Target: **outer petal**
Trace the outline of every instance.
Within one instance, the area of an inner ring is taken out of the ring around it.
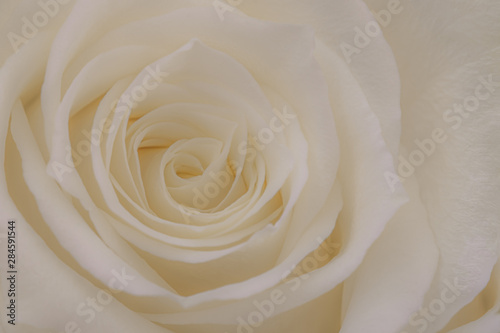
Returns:
[[[167,333],[171,331],[157,326],[135,313],[113,298],[113,291],[109,288],[116,287],[119,283],[113,283],[103,289],[99,289],[59,260],[24,219],[17,219],[17,227],[21,245],[17,255],[23,259],[19,261],[17,287],[19,291],[17,302],[23,306],[18,313],[17,324],[26,325],[31,325],[37,328],[34,332],[41,332],[45,329],[51,332],[57,331],[61,332],[75,330],[77,329],[67,327],[79,327],[82,331],[95,332],[118,332],[131,333],[145,330],[154,333]],[[89,299],[97,300],[98,307],[94,309],[90,306],[81,304],[89,304]],[[132,275],[126,283],[133,284],[136,276]],[[51,311],[41,311],[41,303],[48,307]],[[30,332],[27,330],[19,329],[12,332]]]
[[[491,271],[498,258],[494,251],[500,230],[498,197],[500,185],[500,145],[500,114],[499,110],[500,100],[500,4],[495,1],[402,1],[403,10],[384,30],[384,35],[393,49],[401,76],[403,124],[402,142],[408,152],[401,157],[408,159],[423,154],[416,141],[427,142],[427,152],[422,161],[412,164],[421,187],[423,203],[428,209],[430,223],[440,252],[441,264],[423,304],[423,310],[427,309],[448,283],[456,279],[463,289],[459,298],[441,311],[428,315],[419,312],[409,323],[406,331],[424,330],[428,332],[436,332],[443,328],[453,315],[475,298],[488,282]],[[387,6],[386,1],[366,1],[372,10],[379,12]],[[441,129],[445,132],[440,141],[429,142],[433,136],[432,132]]]
[[[406,319],[420,306],[432,280],[432,275],[436,270],[438,262],[438,253],[431,230],[428,223],[425,209],[418,196],[418,183],[413,179],[407,183],[406,189],[410,194],[410,201],[401,208],[392,220],[388,224],[386,229],[368,252],[362,264],[358,269],[344,284],[344,303],[345,313],[340,333],[368,332],[377,333],[395,332],[406,323]]]
[[[500,263],[497,263],[493,271],[489,285],[483,291],[478,297],[480,303],[494,303],[483,316],[449,331],[447,333],[467,333],[472,332],[491,333],[495,333],[499,332],[500,326]],[[462,320],[460,311],[455,318],[449,324],[453,324],[456,318],[457,321]]]
[[[236,8],[251,16],[271,21],[308,25],[314,28],[316,37],[336,54],[341,57],[349,69],[350,73],[358,83],[372,111],[379,119],[383,137],[392,154],[397,155],[400,132],[400,118],[401,114],[399,102],[400,90],[398,71],[392,52],[382,35],[378,33],[360,53],[350,57],[345,57],[345,52],[341,47],[348,43],[355,47],[356,28],[364,28],[367,23],[375,21],[363,1],[336,1],[314,0],[309,1],[291,0],[277,0],[273,1],[259,0],[253,1],[244,1]]]

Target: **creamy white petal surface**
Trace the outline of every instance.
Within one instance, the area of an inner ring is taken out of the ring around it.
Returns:
[[[348,1],[246,0],[76,0],[7,1],[0,3],[0,169],[0,212],[2,241],[1,328],[7,332],[301,332],[326,333],[500,332],[499,261],[500,206],[497,199],[500,189],[500,7],[495,1],[359,0]],[[10,293],[7,245],[12,220],[16,220],[15,298]],[[16,303],[14,316],[8,304]]]

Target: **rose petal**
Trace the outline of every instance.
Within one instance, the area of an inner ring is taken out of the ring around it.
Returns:
[[[425,207],[420,203],[418,185],[415,179],[410,179],[406,184],[406,189],[410,196],[410,201],[403,206],[390,221],[382,234],[370,249],[357,271],[346,280],[344,284],[343,306],[344,312],[341,333],[370,331],[383,333],[394,332],[399,328],[407,324],[407,318],[421,306],[424,296],[432,281],[432,272],[436,272],[438,261],[438,253],[431,230],[428,224]]]

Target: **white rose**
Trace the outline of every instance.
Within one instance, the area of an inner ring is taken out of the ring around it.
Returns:
[[[499,189],[500,8],[496,2],[372,0],[363,1],[207,0],[77,0],[8,1],[1,2],[0,102],[2,261],[2,326],[8,332],[291,332],[392,333],[409,332],[498,333],[500,329],[499,205],[497,197]]]

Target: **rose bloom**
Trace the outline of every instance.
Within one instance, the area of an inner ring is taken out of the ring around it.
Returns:
[[[2,320],[3,332],[40,333],[177,332],[418,333],[500,333],[499,195],[500,183],[500,2],[492,0],[405,0],[78,0],[2,0],[0,4],[0,155],[2,159],[0,185]]]

